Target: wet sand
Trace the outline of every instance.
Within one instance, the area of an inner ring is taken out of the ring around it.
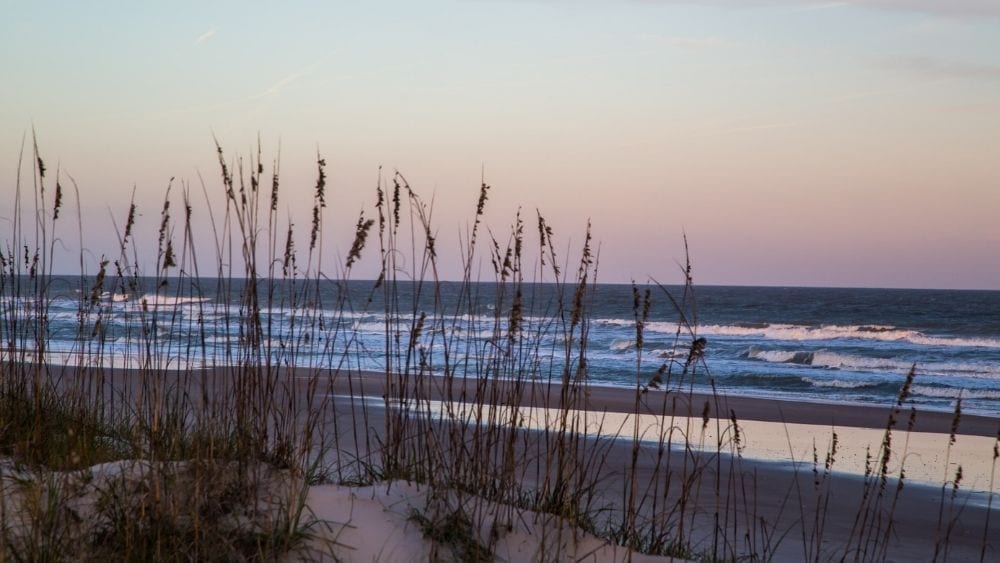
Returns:
[[[827,403],[726,395],[721,393],[716,396],[699,393],[653,390],[640,395],[640,412],[644,414],[674,416],[702,416],[707,405],[709,417],[729,419],[733,413],[739,421],[751,421],[806,424],[830,427],[885,429],[892,406]],[[633,389],[599,386],[590,386],[586,400],[586,408],[592,412],[634,413],[636,404],[636,393]],[[363,390],[365,394],[381,397],[385,387],[385,374],[366,372],[332,374],[321,371],[317,373],[319,380],[329,382],[331,392],[347,393],[353,388],[355,392]],[[953,413],[918,409],[913,432],[919,432],[948,434],[951,430]],[[1000,418],[962,414],[957,430],[959,434],[976,436],[995,437],[1000,429]],[[523,393],[521,406],[555,406],[559,396],[559,384],[538,383]],[[474,382],[458,383],[454,387],[452,397],[460,399],[463,388],[468,398],[474,396]],[[443,399],[448,395],[438,381],[428,387],[434,398]],[[896,428],[906,427],[910,406],[904,405]]]

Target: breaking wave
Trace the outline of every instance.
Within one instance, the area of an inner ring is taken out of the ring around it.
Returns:
[[[803,381],[810,384],[815,387],[825,387],[843,389],[853,389],[876,388],[880,384],[869,381],[861,381],[847,380],[829,379],[831,380],[806,377],[801,377]]]
[[[918,385],[911,386],[911,394],[918,396],[933,398],[957,398],[961,396],[964,399],[1000,399],[1000,390],[980,389],[960,389],[948,387],[938,387]]]
[[[765,350],[752,345],[746,353],[746,358],[775,363],[788,363],[829,369],[898,372],[906,372],[913,366],[914,362],[890,358],[865,357],[831,352],[825,350],[809,351]],[[969,363],[917,362],[917,372],[956,375],[992,379],[1000,378],[1000,366],[991,366]]]
[[[739,323],[731,325],[705,325],[698,327],[698,333],[703,336],[750,337],[789,341],[870,340],[889,342],[902,342],[925,346],[1000,348],[1000,338],[983,338],[928,335],[919,331],[883,325],[822,325],[818,326],[787,324],[749,323]],[[677,323],[667,322],[649,322],[646,326],[647,331],[656,333],[675,334],[678,329]],[[624,326],[628,324],[626,320],[606,319],[601,321],[609,326]]]

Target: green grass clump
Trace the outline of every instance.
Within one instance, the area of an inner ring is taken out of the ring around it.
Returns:
[[[478,532],[470,518],[460,511],[449,511],[436,517],[432,518],[422,513],[414,511],[409,518],[418,525],[422,531],[424,536],[435,544],[450,550],[451,555],[458,561],[470,562],[487,562],[495,560],[491,550],[481,542]]]
[[[120,430],[99,417],[92,411],[84,407],[74,406],[64,399],[51,392],[45,392],[35,401],[29,401],[23,396],[7,393],[0,393],[0,456],[9,457],[21,464],[46,468],[56,471],[80,469],[101,463],[126,458],[135,453],[127,435],[123,436]]]

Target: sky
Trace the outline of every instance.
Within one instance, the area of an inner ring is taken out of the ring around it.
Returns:
[[[91,263],[115,248],[112,220],[122,223],[134,188],[146,239],[153,245],[165,188],[171,180],[201,197],[201,180],[217,207],[221,190],[213,134],[231,157],[252,155],[259,137],[268,163],[280,152],[283,210],[303,232],[307,229],[317,149],[328,161],[330,206],[326,209],[329,263],[343,261],[359,210],[371,210],[378,173],[398,170],[433,205],[444,278],[460,275],[459,238],[473,218],[481,176],[492,186],[486,221],[502,240],[520,207],[531,228],[537,210],[550,220],[564,257],[578,252],[589,219],[600,248],[600,281],[676,281],[687,235],[696,284],[1000,289],[1000,3],[993,0],[750,1],[590,0],[502,0],[394,2],[0,2],[0,238],[8,241],[21,142],[34,128],[46,166],[77,181],[84,236],[62,236],[57,270],[77,272],[81,243]],[[207,206],[197,205],[194,216],[205,227]]]

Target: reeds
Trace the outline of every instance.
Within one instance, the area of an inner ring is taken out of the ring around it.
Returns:
[[[33,473],[25,490],[11,486],[23,476],[0,467],[0,511],[18,504],[19,524],[4,512],[0,558],[116,557],[142,559],[171,555],[195,559],[271,559],[301,550],[323,530],[304,507],[308,487],[324,481],[348,485],[410,481],[428,488],[427,506],[412,516],[430,539],[465,559],[487,559],[501,532],[528,510],[543,524],[540,560],[560,560],[568,524],[640,552],[713,560],[769,560],[795,526],[783,520],[784,499],[776,513],[763,514],[755,473],[744,464],[742,426],[709,371],[710,342],[700,336],[690,256],[680,267],[681,289],[633,284],[635,383],[629,422],[611,429],[591,404],[590,327],[600,260],[589,221],[572,265],[556,254],[555,231],[537,210],[537,245],[528,241],[520,210],[505,233],[483,223],[491,187],[481,178],[472,220],[459,249],[463,279],[446,283],[437,274],[442,253],[432,208],[399,172],[377,180],[373,215],[360,211],[346,255],[333,276],[324,273],[324,211],[327,206],[326,159],[317,154],[308,233],[300,235],[282,209],[278,158],[267,175],[259,143],[250,160],[229,159],[216,141],[223,207],[213,209],[208,185],[202,207],[184,182],[167,184],[153,245],[137,239],[138,204],[129,201],[115,256],[92,259],[81,251],[79,284],[68,292],[76,302],[76,342],[58,362],[51,352],[50,305],[57,299],[54,243],[65,203],[58,171],[52,196],[46,196],[47,169],[32,142],[34,222],[24,222],[21,182],[16,183],[12,234],[0,252],[0,454]],[[812,490],[798,491],[804,559],[886,560],[904,474],[889,491],[895,432],[916,368],[905,379],[866,479],[849,545],[829,549],[825,545],[838,434],[824,453],[814,448]],[[648,366],[646,326],[653,316],[679,319],[668,359]],[[71,513],[81,497],[82,486],[98,497],[90,529],[80,528]],[[953,478],[947,517],[940,515],[941,553],[947,556],[960,473]],[[131,465],[117,478],[87,468],[124,459]],[[357,334],[357,323],[378,322],[381,340],[375,345]],[[374,282],[353,282],[352,273],[364,262],[378,265]],[[196,224],[211,224],[211,245],[200,244]],[[657,415],[652,427],[641,427],[639,415]],[[609,478],[621,483],[621,495],[604,487]],[[713,390],[706,397],[694,393],[696,382]],[[500,516],[486,507],[507,507]]]
[[[240,369],[219,368],[214,379],[203,373],[208,338],[231,338],[230,321],[238,318],[227,310],[208,312],[202,303],[189,192],[183,189],[180,223],[173,216],[176,192],[168,185],[160,214],[151,278],[143,278],[139,257],[143,250],[134,237],[138,205],[129,203],[117,259],[100,258],[91,277],[82,266],[77,290],[57,289],[52,245],[64,203],[62,181],[58,176],[51,207],[45,198],[46,167],[34,146],[36,206],[36,228],[33,236],[18,227],[4,249],[0,291],[3,344],[0,401],[0,456],[9,456],[21,470],[0,470],[0,497],[9,514],[15,505],[20,524],[5,517],[0,557],[55,558],[110,555],[133,560],[168,554],[204,559],[254,558],[285,552],[300,545],[308,524],[301,511],[282,508],[300,506],[306,489],[283,487],[286,500],[266,509],[254,508],[264,466],[288,472],[283,481],[301,483],[316,470],[313,437],[319,410],[300,415],[292,402],[281,402],[297,392],[278,378],[273,358],[262,358],[265,347],[256,284],[256,195],[260,166],[253,171],[250,190],[240,180],[238,196],[230,169],[218,149],[229,206],[217,246],[224,249],[235,235],[243,247],[247,280],[219,280],[218,284],[247,288],[240,307],[238,341],[225,355],[240,358]],[[54,300],[65,301],[76,298],[77,339],[71,350],[51,350],[49,311]],[[94,465],[127,458],[148,469],[130,478],[94,481]],[[86,498],[99,500],[79,515],[71,514],[72,489],[99,482]],[[209,490],[217,486],[251,496],[219,501]],[[176,486],[183,501],[161,504],[162,490]],[[191,464],[196,467],[179,482],[171,475]],[[10,260],[14,243],[30,256]],[[189,313],[162,303],[193,303]],[[20,181],[15,190],[15,208],[22,209]],[[226,321],[212,326],[203,319],[216,314]],[[50,483],[42,494],[33,483]],[[32,477],[26,481],[17,474],[26,470]],[[70,524],[81,517],[89,525]]]

